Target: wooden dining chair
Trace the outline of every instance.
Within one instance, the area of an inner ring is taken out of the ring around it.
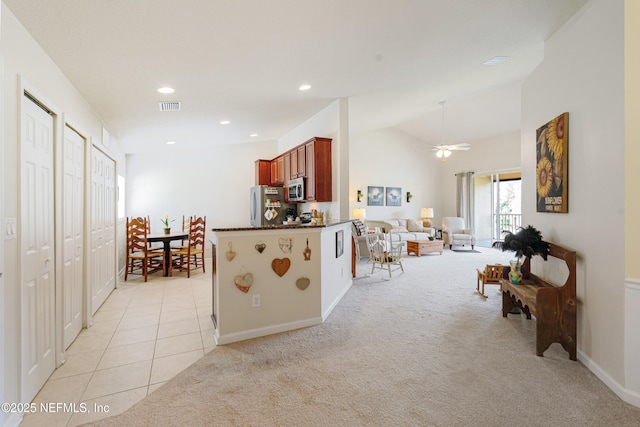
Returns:
[[[182,218],[182,226],[181,231],[184,233],[188,234],[190,229],[190,224],[192,220],[193,216],[187,216],[183,215]],[[176,241],[174,245],[172,241],[172,248],[179,249],[184,248],[186,247],[188,242],[187,239],[183,239],[180,241]]]
[[[200,268],[205,272],[204,253],[205,237],[206,221],[206,217],[194,217],[190,219],[187,245],[183,247],[172,250],[171,255],[172,269],[182,271],[187,271],[187,277],[190,277],[190,270]]]
[[[157,252],[162,251],[164,251],[164,248],[162,244],[155,244],[155,246],[153,242],[148,242],[148,246],[150,250]],[[146,220],[146,228],[147,234],[151,234],[150,217],[151,216],[147,215]]]
[[[143,276],[146,283],[149,274],[158,271],[165,272],[166,259],[164,251],[156,251],[149,248],[149,242],[147,241],[148,229],[148,222],[146,218],[139,217],[131,219],[127,217],[126,222],[127,239],[126,262],[125,275],[124,280],[126,281],[129,274],[139,274]],[[171,268],[168,273],[171,274]]]

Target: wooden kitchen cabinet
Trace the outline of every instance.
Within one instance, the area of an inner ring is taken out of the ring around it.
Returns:
[[[306,190],[305,196],[306,200],[312,201],[316,201],[316,197],[314,157],[314,151],[315,143],[312,139],[311,141],[305,144],[306,150],[306,172],[305,177],[306,185],[305,192]]]
[[[332,170],[331,139],[315,137],[305,142],[306,166],[305,176],[306,178],[306,192],[305,197],[307,201],[323,202],[332,201]]]
[[[331,138],[314,137],[274,159],[270,160],[256,160],[256,183],[265,181],[272,185],[285,185],[289,180],[301,177],[305,177],[305,200],[312,202],[325,202],[332,201],[332,152],[331,148],[332,142]]]
[[[298,168],[298,153],[296,149],[294,149],[285,154],[290,156],[290,160],[291,178],[297,178],[303,175],[299,175]]]
[[[306,147],[307,146],[303,145],[297,148],[297,168],[298,176],[302,176],[302,177],[306,176]]]
[[[288,152],[283,155],[283,165],[284,175],[283,180],[285,184],[286,186],[286,184],[290,179],[295,178],[292,174],[291,154]]]
[[[260,159],[255,161],[255,185],[271,185],[271,160],[266,160]]]
[[[271,185],[280,185],[284,184],[284,160],[282,156],[271,161]]]

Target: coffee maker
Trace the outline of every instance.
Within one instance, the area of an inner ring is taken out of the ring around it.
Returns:
[[[292,207],[293,208],[287,208],[285,212],[285,216],[287,220],[287,222],[293,222],[297,217],[297,209]]]

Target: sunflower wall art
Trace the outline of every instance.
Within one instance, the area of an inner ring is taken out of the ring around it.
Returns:
[[[536,134],[537,141],[536,146],[536,198],[537,212],[568,213],[568,146],[569,114],[565,112],[544,125],[537,129]]]

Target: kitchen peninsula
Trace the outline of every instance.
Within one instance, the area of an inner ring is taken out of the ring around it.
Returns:
[[[213,264],[212,274],[213,320],[217,344],[224,344],[320,324],[325,320],[351,286],[351,228],[349,220],[323,225],[285,225],[262,227],[232,228],[212,228],[213,235],[211,239]]]

